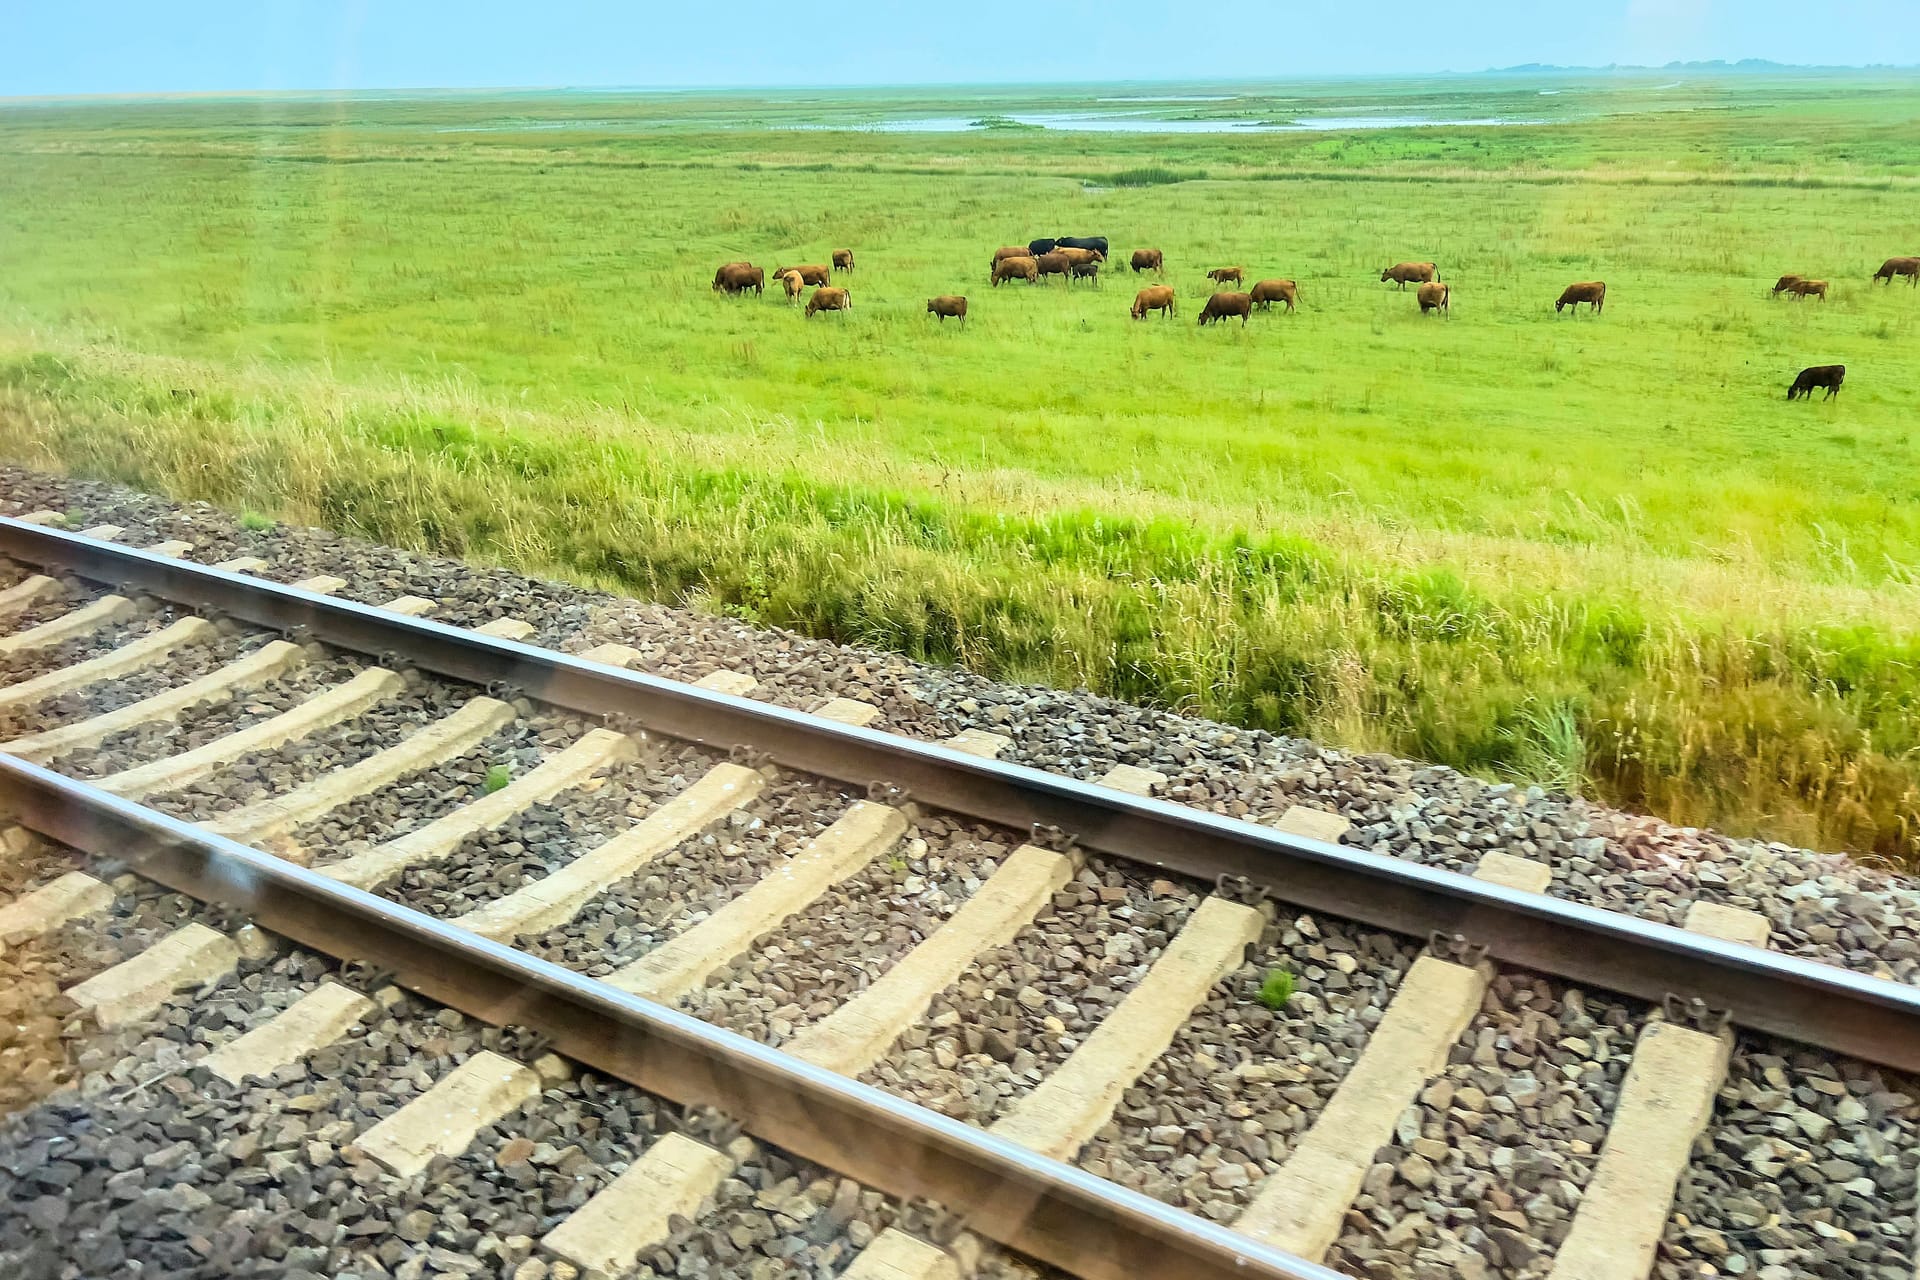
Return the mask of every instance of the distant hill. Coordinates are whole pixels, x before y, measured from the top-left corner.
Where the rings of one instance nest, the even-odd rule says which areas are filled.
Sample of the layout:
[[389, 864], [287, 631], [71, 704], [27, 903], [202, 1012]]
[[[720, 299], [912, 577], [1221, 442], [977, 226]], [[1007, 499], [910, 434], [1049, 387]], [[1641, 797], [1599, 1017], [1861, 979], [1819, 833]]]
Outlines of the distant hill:
[[1889, 70], [1904, 69], [1882, 64], [1862, 67], [1820, 66], [1779, 63], [1768, 59], [1749, 58], [1731, 62], [1721, 60], [1699, 61], [1673, 61], [1663, 65], [1609, 64], [1602, 66], [1578, 66], [1532, 63], [1490, 69], [1487, 74], [1525, 74], [1615, 72], [1687, 72], [1711, 74], [1743, 74], [1793, 71]]

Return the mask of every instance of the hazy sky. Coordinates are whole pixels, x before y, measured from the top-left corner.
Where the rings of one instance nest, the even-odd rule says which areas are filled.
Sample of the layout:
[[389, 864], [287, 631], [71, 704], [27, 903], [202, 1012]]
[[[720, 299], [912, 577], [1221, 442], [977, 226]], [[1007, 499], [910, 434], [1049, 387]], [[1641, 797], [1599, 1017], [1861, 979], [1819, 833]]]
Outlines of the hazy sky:
[[1085, 0], [1076, 4], [1032, 0], [712, 0], [705, 4], [661, 4], [640, 0], [457, 0], [337, 0], [14, 0], [1, 22], [0, 95], [235, 90], [500, 86], [881, 84], [1233, 77], [1481, 69], [1524, 62], [1579, 64], [1757, 57], [1805, 64], [1920, 63], [1920, 0], [1240, 0]]

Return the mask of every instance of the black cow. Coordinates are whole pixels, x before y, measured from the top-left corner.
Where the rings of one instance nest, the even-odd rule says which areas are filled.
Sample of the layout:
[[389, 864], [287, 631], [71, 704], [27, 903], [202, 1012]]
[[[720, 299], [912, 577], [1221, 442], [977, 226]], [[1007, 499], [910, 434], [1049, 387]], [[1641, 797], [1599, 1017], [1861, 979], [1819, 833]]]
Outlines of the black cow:
[[1788, 401], [1803, 397], [1811, 401], [1813, 389], [1826, 388], [1826, 399], [1830, 399], [1837, 395], [1845, 378], [1846, 366], [1842, 365], [1811, 366], [1803, 369], [1787, 392]]
[[1038, 258], [1052, 252], [1057, 246], [1058, 242], [1053, 239], [1036, 239], [1029, 242], [1028, 248], [1030, 256]]
[[1058, 248], [1079, 248], [1097, 251], [1104, 257], [1110, 256], [1109, 241], [1104, 235], [1093, 237], [1060, 237], [1055, 240], [1054, 245]]

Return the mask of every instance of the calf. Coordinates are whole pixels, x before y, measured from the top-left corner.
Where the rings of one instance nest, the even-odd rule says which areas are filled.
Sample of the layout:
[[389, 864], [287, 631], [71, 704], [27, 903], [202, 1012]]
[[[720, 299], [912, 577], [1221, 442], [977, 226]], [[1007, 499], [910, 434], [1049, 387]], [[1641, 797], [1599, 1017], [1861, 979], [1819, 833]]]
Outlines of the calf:
[[1823, 280], [1800, 279], [1795, 281], [1789, 286], [1788, 291], [1797, 301], [1807, 296], [1818, 296], [1823, 303], [1826, 299], [1830, 282]]
[[1037, 260], [1029, 255], [1003, 259], [995, 264], [989, 283], [995, 288], [1004, 281], [1014, 279], [1023, 279], [1031, 284], [1037, 282], [1039, 274]]
[[1579, 282], [1568, 286], [1556, 301], [1555, 305], [1556, 315], [1565, 307], [1572, 307], [1577, 315], [1577, 308], [1580, 303], [1587, 303], [1596, 315], [1603, 310], [1606, 287], [1604, 282]]
[[1827, 391], [1826, 399], [1830, 399], [1837, 395], [1845, 378], [1846, 369], [1844, 365], [1810, 366], [1802, 370], [1788, 390], [1787, 398], [1790, 402], [1800, 396], [1810, 400], [1812, 389], [1823, 386]]
[[1139, 290], [1132, 305], [1131, 314], [1134, 319], [1143, 319], [1148, 311], [1161, 311], [1164, 317], [1176, 314], [1176, 291], [1169, 285], [1156, 285]]
[[1073, 266], [1071, 259], [1066, 255], [1058, 251], [1054, 251], [1042, 255], [1035, 260], [1038, 275], [1043, 278], [1052, 275], [1068, 276]]
[[1245, 328], [1252, 309], [1252, 300], [1250, 294], [1243, 292], [1216, 292], [1211, 295], [1198, 319], [1198, 325], [1203, 326], [1213, 321], [1239, 315]]
[[1381, 282], [1397, 282], [1403, 292], [1408, 283], [1423, 283], [1434, 282], [1438, 280], [1436, 263], [1430, 262], [1403, 262], [1382, 270], [1380, 277]]
[[1238, 284], [1243, 282], [1244, 267], [1234, 266], [1215, 269], [1206, 273], [1206, 277], [1218, 285], [1223, 285], [1229, 282]]
[[775, 274], [779, 275], [791, 270], [799, 273], [804, 283], [810, 285], [822, 286], [830, 284], [830, 267], [823, 264], [810, 264], [793, 267], [780, 267]]
[[1102, 264], [1097, 260], [1072, 264], [1069, 277], [1069, 284], [1074, 280], [1082, 279], [1091, 280], [1097, 288], [1099, 282], [1098, 273]]
[[1258, 282], [1253, 286], [1250, 295], [1254, 303], [1264, 310], [1269, 310], [1275, 301], [1283, 302], [1289, 312], [1294, 311], [1297, 303], [1297, 283], [1290, 279], [1272, 279]]
[[743, 262], [733, 262], [722, 265], [716, 272], [712, 284], [713, 291], [723, 291], [729, 295], [737, 295], [750, 289], [758, 295], [763, 291], [764, 273], [762, 269]]
[[805, 314], [809, 318], [818, 311], [841, 311], [851, 309], [851, 300], [849, 291], [841, 287], [818, 287], [808, 301]]

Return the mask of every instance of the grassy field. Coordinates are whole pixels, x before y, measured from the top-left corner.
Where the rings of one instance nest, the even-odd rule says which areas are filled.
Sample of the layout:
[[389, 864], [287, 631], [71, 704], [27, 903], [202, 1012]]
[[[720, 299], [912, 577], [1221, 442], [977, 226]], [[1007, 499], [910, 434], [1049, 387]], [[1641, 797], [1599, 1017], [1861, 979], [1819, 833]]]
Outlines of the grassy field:
[[[1677, 819], [1910, 860], [1920, 857], [1920, 292], [1868, 283], [1883, 257], [1920, 252], [1920, 77], [1790, 76], [1531, 78], [1053, 90], [209, 100], [0, 106], [0, 451], [21, 460], [543, 570], [925, 656], [1583, 791]], [[1176, 321], [1129, 322], [1130, 277], [1087, 288], [986, 287], [994, 247], [1064, 232], [1162, 248], [1183, 306]], [[777, 296], [724, 300], [707, 287], [718, 261], [817, 262], [855, 247], [854, 311], [807, 320]], [[1024, 114], [1136, 111], [1176, 128], [1388, 116], [1526, 123], [1272, 132], [1071, 132], [1006, 124]], [[1299, 280], [1301, 311], [1199, 330], [1209, 266]], [[1424, 318], [1377, 274], [1393, 260], [1432, 258], [1455, 289], [1450, 319]], [[1848, 363], [1847, 390], [1834, 403], [1787, 404], [1783, 390], [1803, 364]], [[1555, 316], [1551, 301], [1570, 280], [1607, 280], [1606, 315]], [[1832, 279], [1829, 302], [1774, 301], [1766, 290], [1786, 270]], [[888, 132], [850, 126], [951, 115], [999, 124], [962, 133]], [[968, 325], [935, 323], [925, 297], [969, 293]]]

